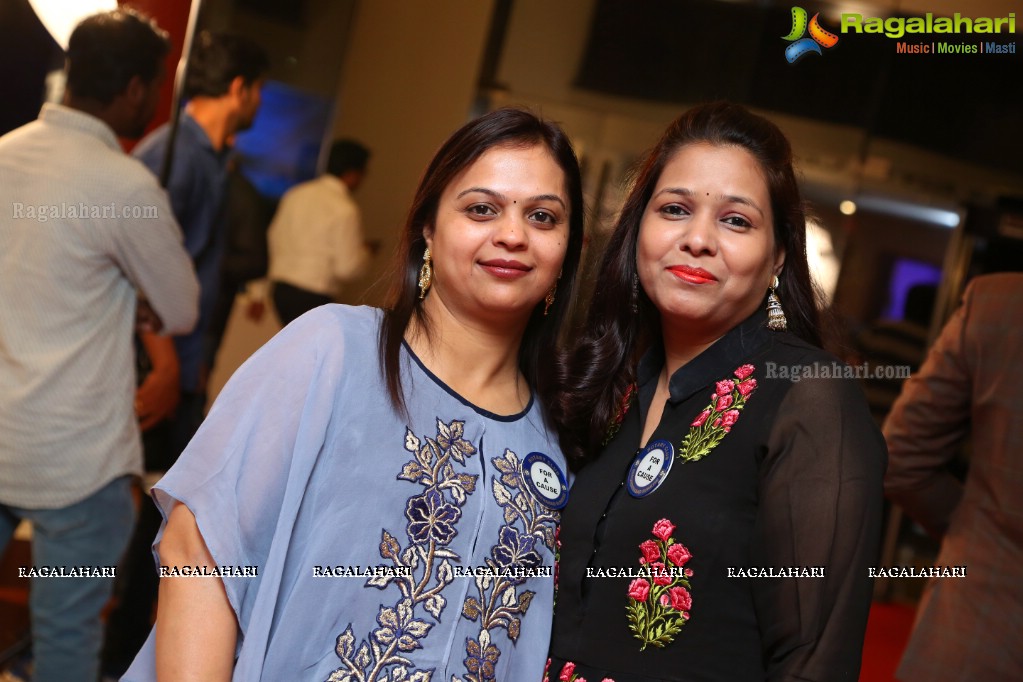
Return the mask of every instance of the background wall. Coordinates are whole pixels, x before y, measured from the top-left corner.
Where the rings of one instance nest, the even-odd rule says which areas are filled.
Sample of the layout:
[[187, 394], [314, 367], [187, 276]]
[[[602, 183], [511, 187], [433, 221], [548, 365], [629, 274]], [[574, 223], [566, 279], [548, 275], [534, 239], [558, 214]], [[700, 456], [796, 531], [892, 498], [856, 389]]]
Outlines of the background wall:
[[[439, 3], [374, 0], [356, 3], [337, 94], [337, 115], [333, 130], [334, 136], [358, 138], [373, 151], [368, 176], [354, 196], [361, 207], [367, 239], [379, 239], [383, 245], [365, 278], [350, 285], [344, 294], [345, 303], [382, 305], [387, 290], [383, 279], [391, 260], [404, 219], [424, 167], [447, 136], [467, 120], [475, 94], [479, 67], [493, 7], [493, 0], [448, 0]], [[241, 315], [241, 305], [237, 302], [210, 380], [210, 398], [214, 398], [234, 370], [280, 328], [275, 318], [269, 313], [257, 325]]]
[[[361, 207], [367, 238], [382, 240], [383, 245], [368, 275], [348, 288], [349, 300], [378, 305], [383, 302], [386, 285], [372, 286], [385, 273], [421, 173], [440, 144], [469, 118], [493, 4], [492, 0], [450, 0], [443, 2], [403, 2], [399, 0], [376, 0], [358, 3], [352, 37], [337, 96], [338, 113], [334, 128], [335, 136], [354, 137], [372, 149], [369, 173], [355, 197]], [[356, 293], [371, 287], [366, 296]]]

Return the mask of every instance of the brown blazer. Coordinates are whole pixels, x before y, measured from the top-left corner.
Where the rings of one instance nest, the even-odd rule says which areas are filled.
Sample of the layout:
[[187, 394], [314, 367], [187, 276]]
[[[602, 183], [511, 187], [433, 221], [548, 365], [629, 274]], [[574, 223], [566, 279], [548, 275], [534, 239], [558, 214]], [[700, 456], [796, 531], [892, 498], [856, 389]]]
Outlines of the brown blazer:
[[[918, 373], [907, 381], [883, 428], [890, 452], [885, 487], [887, 495], [932, 533], [944, 537], [936, 566], [967, 566], [966, 578], [931, 578], [918, 609], [915, 626], [898, 672], [899, 679], [908, 682], [1023, 680], [1023, 369], [1023, 274], [998, 274], [975, 278], [966, 290], [962, 304], [945, 327]], [[971, 437], [970, 470], [963, 486], [944, 467], [955, 454], [960, 441]]]

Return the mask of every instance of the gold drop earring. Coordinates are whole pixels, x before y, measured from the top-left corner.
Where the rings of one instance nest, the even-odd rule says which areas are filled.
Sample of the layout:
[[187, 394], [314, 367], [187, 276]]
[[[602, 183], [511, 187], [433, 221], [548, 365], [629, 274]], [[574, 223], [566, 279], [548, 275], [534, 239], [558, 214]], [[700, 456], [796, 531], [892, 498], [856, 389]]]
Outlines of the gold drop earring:
[[556, 282], [547, 293], [544, 300], [545, 301], [544, 316], [548, 315], [549, 311], [555, 300], [555, 296], [557, 287], [557, 282]]
[[432, 284], [432, 255], [428, 246], [423, 253], [423, 263], [419, 272], [419, 278], [418, 282], [419, 292], [419, 300], [424, 299]]

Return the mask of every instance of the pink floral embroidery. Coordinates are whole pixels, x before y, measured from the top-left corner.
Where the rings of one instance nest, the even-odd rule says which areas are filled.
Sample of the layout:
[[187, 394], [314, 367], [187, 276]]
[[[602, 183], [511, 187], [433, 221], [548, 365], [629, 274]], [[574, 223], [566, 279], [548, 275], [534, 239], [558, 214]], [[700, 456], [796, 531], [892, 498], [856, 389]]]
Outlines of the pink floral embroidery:
[[716, 394], [719, 396], [725, 396], [731, 394], [735, 386], [735, 382], [730, 379], [720, 381], [716, 382]]
[[756, 370], [752, 364], [743, 364], [732, 373], [741, 381], [737, 384], [730, 378], [715, 382], [715, 391], [710, 398], [710, 403], [691, 423], [689, 432], [682, 441], [678, 454], [683, 460], [693, 462], [700, 460], [712, 451], [730, 431], [737, 422], [749, 398], [757, 388], [757, 380], [749, 376]]
[[738, 379], [743, 380], [750, 376], [755, 370], [754, 365], [750, 364], [744, 364], [735, 370], [734, 374]]
[[657, 560], [660, 556], [660, 551], [656, 543], [652, 540], [647, 540], [640, 544], [639, 547], [646, 562], [652, 562]]
[[691, 423], [691, 427], [697, 427], [702, 426], [707, 419], [711, 415], [711, 410], [707, 409], [699, 414], [696, 419]]
[[[683, 566], [691, 558], [691, 554], [687, 548], [679, 542], [670, 546], [667, 551], [667, 559], [676, 566]], [[691, 573], [691, 569], [685, 569], [690, 575]]]
[[651, 533], [657, 538], [666, 542], [673, 533], [676, 527], [670, 520], [663, 518], [656, 522]]
[[628, 386], [615, 416], [609, 425], [602, 443], [604, 447], [616, 436], [620, 428], [637, 392], [637, 385], [633, 383]]
[[666, 586], [671, 584], [672, 580], [663, 562], [658, 561], [651, 564], [651, 569], [653, 577], [654, 583], [661, 586]]
[[[659, 519], [651, 531], [656, 540], [646, 540], [639, 546], [644, 553], [639, 562], [648, 566], [653, 583], [643, 578], [636, 578], [629, 584], [628, 593], [629, 601], [626, 610], [630, 631], [642, 642], [641, 651], [650, 645], [662, 648], [671, 643], [688, 620], [692, 602], [689, 579], [693, 574], [692, 570], [682, 566], [693, 557], [688, 549], [672, 537], [676, 527], [669, 519]], [[657, 549], [657, 557], [652, 557], [649, 553], [651, 544]]]
[[737, 388], [740, 394], [744, 397], [748, 397], [757, 387], [757, 383], [756, 379], [748, 379], [738, 384]]
[[[563, 667], [558, 678], [562, 682], [587, 682], [585, 678], [575, 673], [576, 664], [572, 662], [566, 662]], [[616, 682], [611, 678], [606, 677], [601, 680], [601, 682]], [[549, 682], [545, 672], [544, 682]]]
[[554, 542], [554, 556], [553, 579], [553, 587], [554, 591], [553, 598], [553, 603], [556, 604], [558, 594], [560, 567], [560, 550], [561, 546], [560, 539], [560, 523], [555, 527]]
[[650, 585], [644, 578], [635, 578], [630, 584], [628, 590], [629, 597], [639, 602], [644, 602], [646, 601], [650, 591]]
[[674, 587], [669, 590], [670, 599], [672, 607], [680, 611], [686, 611], [690, 609], [692, 604], [691, 596], [688, 590], [683, 587]]

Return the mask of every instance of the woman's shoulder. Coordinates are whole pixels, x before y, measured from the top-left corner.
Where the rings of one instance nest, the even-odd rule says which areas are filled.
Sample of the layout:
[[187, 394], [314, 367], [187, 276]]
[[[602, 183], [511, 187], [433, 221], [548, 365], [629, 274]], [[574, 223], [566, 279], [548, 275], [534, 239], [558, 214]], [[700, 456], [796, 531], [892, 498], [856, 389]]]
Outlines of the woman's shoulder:
[[767, 378], [789, 378], [799, 375], [806, 378], [817, 378], [821, 377], [832, 379], [845, 377], [855, 379], [855, 369], [831, 352], [808, 342], [789, 332], [773, 332], [773, 342], [768, 346], [764, 360]]
[[327, 304], [316, 308], [304, 314], [283, 329], [277, 336], [281, 343], [308, 347], [310, 345], [326, 351], [333, 350], [341, 351], [351, 348], [351, 342], [357, 342], [354, 347], [371, 347], [375, 349], [384, 312], [378, 308], [367, 306], [354, 306], [338, 304]]
[[841, 362], [837, 356], [822, 348], [808, 342], [791, 332], [783, 331], [781, 332], [772, 332], [771, 335], [774, 341], [772, 347], [775, 353], [790, 357], [812, 361]]
[[848, 364], [831, 352], [811, 344], [790, 333], [778, 333], [765, 359], [764, 366], [764, 380], [776, 380], [779, 386], [784, 386], [787, 402], [811, 405], [838, 404], [867, 405], [860, 382], [864, 368]]
[[779, 334], [768, 357], [761, 386], [773, 396], [767, 415], [767, 453], [785, 454], [786, 460], [804, 475], [817, 474], [831, 477], [837, 470], [843, 479], [870, 475], [879, 482], [886, 459], [886, 449], [879, 429], [870, 411], [858, 372], [863, 368], [848, 365], [832, 353], [807, 343], [790, 334]]
[[355, 306], [343, 304], [327, 304], [318, 307], [299, 317], [293, 324], [303, 321], [307, 325], [330, 327], [340, 330], [364, 331], [371, 328], [375, 330], [379, 329], [384, 313], [382, 309], [370, 306]]

